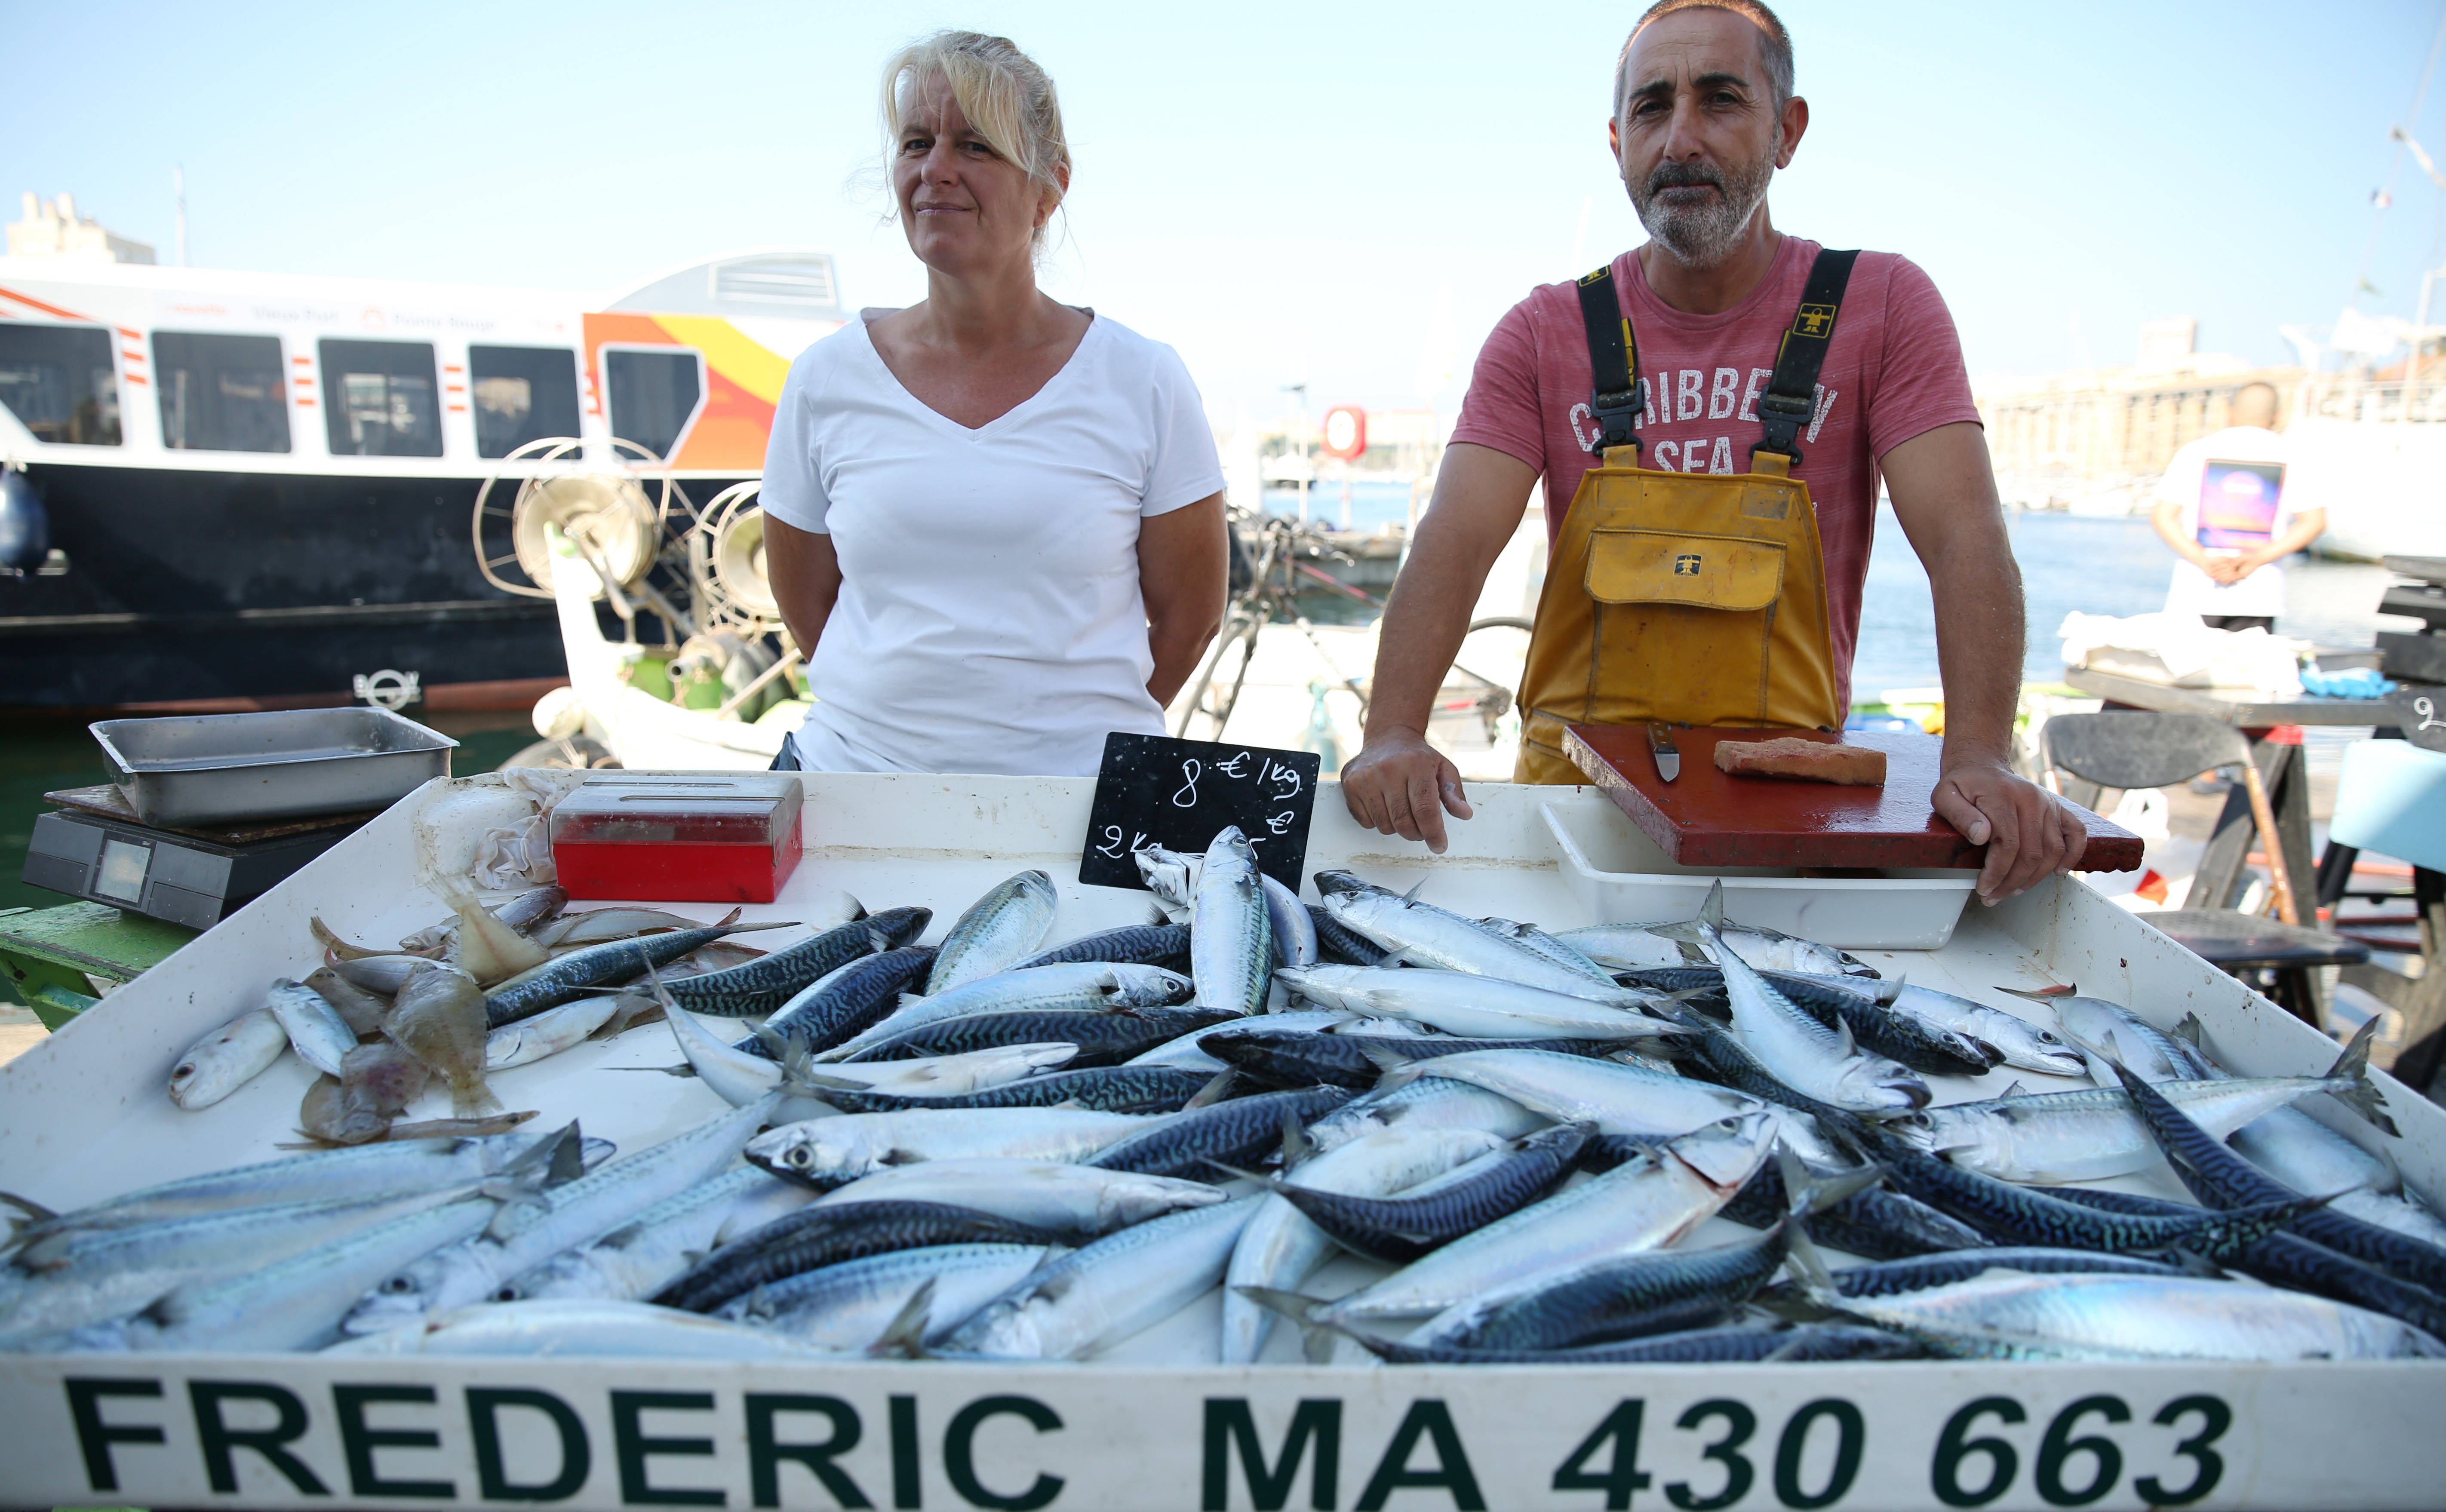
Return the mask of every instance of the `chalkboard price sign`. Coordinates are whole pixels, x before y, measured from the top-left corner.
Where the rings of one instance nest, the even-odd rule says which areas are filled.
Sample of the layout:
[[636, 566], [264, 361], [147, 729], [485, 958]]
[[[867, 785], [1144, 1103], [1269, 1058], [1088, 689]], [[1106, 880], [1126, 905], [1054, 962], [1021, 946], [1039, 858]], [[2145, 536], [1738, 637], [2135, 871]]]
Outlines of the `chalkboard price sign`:
[[1082, 884], [1144, 887], [1133, 854], [1151, 845], [1202, 854], [1222, 828], [1236, 824], [1250, 840], [1261, 869], [1295, 891], [1301, 882], [1320, 770], [1320, 757], [1314, 753], [1117, 732], [1107, 735], [1079, 876]]

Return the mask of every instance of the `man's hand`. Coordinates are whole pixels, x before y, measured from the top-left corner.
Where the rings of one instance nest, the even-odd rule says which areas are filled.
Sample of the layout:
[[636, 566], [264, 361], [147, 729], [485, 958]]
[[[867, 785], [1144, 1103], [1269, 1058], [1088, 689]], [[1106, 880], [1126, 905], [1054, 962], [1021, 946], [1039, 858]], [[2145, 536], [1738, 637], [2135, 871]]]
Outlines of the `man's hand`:
[[2231, 584], [2243, 580], [2264, 563], [2246, 556], [2209, 556], [2203, 563], [2204, 569], [2212, 579], [2221, 584]]
[[1992, 905], [2025, 890], [2049, 876], [2073, 869], [2086, 844], [2086, 827], [2068, 803], [2019, 776], [1999, 761], [1972, 759], [1948, 764], [1932, 795], [1935, 811], [1974, 844], [1986, 844], [1988, 852], [1976, 887], [1982, 901]]
[[1463, 820], [1474, 816], [1456, 767], [1417, 731], [1402, 727], [1375, 730], [1364, 747], [1340, 773], [1343, 793], [1353, 819], [1381, 833], [1425, 843], [1437, 855], [1447, 850], [1444, 813]]

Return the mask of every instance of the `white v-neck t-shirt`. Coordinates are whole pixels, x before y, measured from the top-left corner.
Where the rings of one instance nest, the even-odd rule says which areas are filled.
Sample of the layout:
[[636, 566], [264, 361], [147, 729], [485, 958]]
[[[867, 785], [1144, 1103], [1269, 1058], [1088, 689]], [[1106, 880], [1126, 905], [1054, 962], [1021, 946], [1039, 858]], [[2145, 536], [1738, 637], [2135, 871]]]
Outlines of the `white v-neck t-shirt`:
[[832, 538], [842, 576], [838, 597], [807, 666], [815, 706], [793, 741], [804, 769], [1092, 776], [1108, 732], [1162, 733], [1161, 710], [1144, 688], [1154, 670], [1137, 558], [1140, 522], [1222, 491], [1221, 463], [1196, 389], [1176, 351], [1096, 315], [1071, 357], [1039, 392], [982, 428], [966, 428], [915, 399], [882, 362], [867, 328], [874, 310], [806, 350], [792, 365], [770, 435], [761, 502], [774, 520]]

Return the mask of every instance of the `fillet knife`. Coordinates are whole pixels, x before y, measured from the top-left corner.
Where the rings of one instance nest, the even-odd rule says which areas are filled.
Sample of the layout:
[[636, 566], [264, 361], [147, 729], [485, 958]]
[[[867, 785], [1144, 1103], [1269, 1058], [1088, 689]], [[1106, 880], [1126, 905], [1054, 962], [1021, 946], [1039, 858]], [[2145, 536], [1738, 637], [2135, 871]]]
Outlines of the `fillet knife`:
[[1669, 783], [1677, 780], [1680, 766], [1680, 756], [1668, 726], [1663, 723], [1650, 723], [1647, 727], [1648, 738], [1655, 765], [1661, 779]]

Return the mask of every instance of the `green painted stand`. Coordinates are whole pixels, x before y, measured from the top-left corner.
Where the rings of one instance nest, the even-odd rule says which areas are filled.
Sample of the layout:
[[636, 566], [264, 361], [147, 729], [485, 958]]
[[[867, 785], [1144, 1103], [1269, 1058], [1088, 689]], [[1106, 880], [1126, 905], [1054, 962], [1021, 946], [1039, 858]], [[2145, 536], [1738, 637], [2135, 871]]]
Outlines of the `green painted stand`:
[[1, 986], [36, 1014], [47, 1030], [54, 1030], [99, 1000], [92, 992], [90, 976], [123, 984], [164, 959], [198, 934], [195, 930], [99, 904], [82, 901], [53, 908], [0, 910], [0, 971], [8, 978]]

